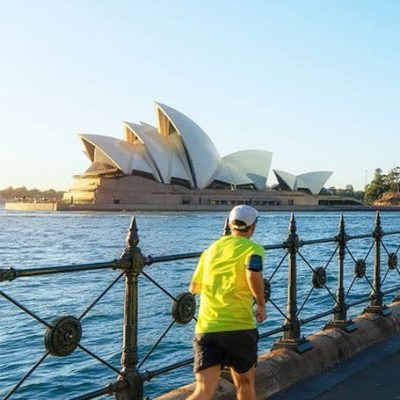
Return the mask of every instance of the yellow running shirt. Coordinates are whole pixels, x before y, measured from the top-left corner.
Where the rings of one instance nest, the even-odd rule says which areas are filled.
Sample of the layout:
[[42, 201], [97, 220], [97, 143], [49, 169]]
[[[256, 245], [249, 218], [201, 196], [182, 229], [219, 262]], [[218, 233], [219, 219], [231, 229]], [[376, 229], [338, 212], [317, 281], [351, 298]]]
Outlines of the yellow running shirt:
[[219, 332], [252, 329], [256, 327], [253, 312], [253, 297], [247, 282], [246, 271], [255, 255], [261, 271], [265, 252], [263, 247], [245, 237], [237, 236], [223, 236], [202, 253], [192, 280], [200, 289], [200, 306], [195, 333]]

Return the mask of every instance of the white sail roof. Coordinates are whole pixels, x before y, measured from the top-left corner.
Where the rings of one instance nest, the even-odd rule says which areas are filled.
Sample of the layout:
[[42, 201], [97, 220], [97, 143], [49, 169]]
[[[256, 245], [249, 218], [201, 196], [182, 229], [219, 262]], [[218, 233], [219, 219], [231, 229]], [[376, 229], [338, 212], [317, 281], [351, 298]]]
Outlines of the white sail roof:
[[[154, 166], [148, 158], [146, 147], [140, 143], [133, 144], [126, 141], [114, 138], [108, 136], [88, 134], [81, 134], [80, 136], [87, 150], [90, 149], [89, 154], [93, 154], [92, 162], [96, 161], [95, 156], [95, 151], [99, 151], [105, 155], [112, 163], [114, 165], [125, 174], [131, 174], [133, 170], [145, 172], [152, 174], [156, 180], [160, 180], [157, 172]], [[91, 150], [91, 146], [93, 146], [93, 151]]]
[[308, 189], [313, 195], [318, 195], [321, 190], [324, 186], [327, 181], [334, 172], [328, 171], [314, 171], [306, 173], [301, 174], [296, 176], [290, 173], [283, 171], [277, 170], [273, 170], [278, 180], [278, 181], [282, 181], [292, 190], [304, 189]]
[[291, 190], [296, 190], [296, 181], [297, 177], [294, 175], [284, 171], [274, 169], [273, 171], [279, 182], [281, 179], [285, 185], [286, 184], [289, 188]]
[[202, 189], [208, 186], [211, 182], [219, 166], [220, 156], [214, 144], [202, 129], [196, 123], [186, 116], [178, 111], [170, 107], [160, 103], [156, 103], [158, 113], [159, 130], [162, 135], [169, 135], [175, 131], [182, 137], [182, 141], [189, 163], [195, 184], [198, 188]]
[[214, 144], [203, 130], [189, 118], [175, 109], [160, 103], [156, 103], [156, 111], [158, 119], [158, 128], [144, 122], [138, 124], [124, 121], [125, 141], [107, 136], [86, 134], [80, 136], [90, 160], [98, 165], [113, 165], [125, 174], [131, 174], [137, 171], [151, 174], [156, 181], [169, 184], [175, 179], [187, 181], [190, 187], [202, 189], [210, 186], [215, 179], [235, 186], [242, 185], [253, 185], [257, 189], [261, 190], [265, 188], [271, 162], [272, 153], [261, 150], [246, 150], [233, 153], [221, 158]]
[[163, 183], [169, 184], [171, 182], [171, 178], [183, 179], [192, 182], [188, 163], [185, 164], [181, 156], [184, 152], [179, 140], [176, 144], [176, 134], [174, 134], [167, 136], [160, 135], [157, 129], [148, 124], [142, 124], [140, 125], [129, 122], [124, 122], [125, 129], [130, 130], [147, 149], [156, 168], [162, 179]]
[[220, 168], [216, 174], [215, 179], [235, 186], [249, 184], [253, 184], [253, 181], [249, 178], [236, 166], [228, 161], [222, 159], [220, 166]]
[[169, 183], [170, 179], [170, 170], [171, 158], [173, 153], [165, 150], [169, 145], [165, 137], [159, 135], [157, 131], [149, 127], [128, 122], [124, 122], [124, 127], [134, 135], [147, 149], [151, 158], [159, 173], [164, 183]]
[[328, 171], [314, 171], [312, 172], [304, 173], [297, 176], [297, 183], [296, 181], [297, 188], [305, 188], [309, 189], [312, 193], [316, 195], [320, 192], [324, 185], [333, 173], [334, 172]]
[[243, 150], [228, 155], [223, 158], [224, 161], [234, 166], [247, 176], [247, 178], [251, 180], [255, 187], [259, 190], [265, 190], [267, 178], [270, 168], [272, 157], [272, 153], [268, 151], [258, 150]]

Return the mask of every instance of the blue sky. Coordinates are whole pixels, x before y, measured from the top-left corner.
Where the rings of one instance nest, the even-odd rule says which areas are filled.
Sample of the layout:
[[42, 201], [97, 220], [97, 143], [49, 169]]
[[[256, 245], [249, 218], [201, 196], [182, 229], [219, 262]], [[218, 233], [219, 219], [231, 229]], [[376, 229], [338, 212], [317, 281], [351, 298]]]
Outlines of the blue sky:
[[330, 170], [335, 172], [326, 185], [340, 187], [351, 184], [357, 189], [362, 189], [377, 167], [387, 170], [399, 165], [400, 133], [400, 1], [341, 0], [299, 1], [271, 0], [225, 1], [157, 0], [138, 1], [70, 0], [44, 1], [0, 0], [0, 106], [0, 188], [24, 185], [28, 187], [66, 189], [72, 184], [72, 176], [84, 171], [89, 165], [77, 133], [103, 134], [122, 138], [122, 121], [155, 123], [153, 101], [159, 101], [179, 110], [197, 122], [213, 140], [222, 156], [241, 149], [265, 149], [273, 152], [272, 167], [297, 174], [315, 170]]

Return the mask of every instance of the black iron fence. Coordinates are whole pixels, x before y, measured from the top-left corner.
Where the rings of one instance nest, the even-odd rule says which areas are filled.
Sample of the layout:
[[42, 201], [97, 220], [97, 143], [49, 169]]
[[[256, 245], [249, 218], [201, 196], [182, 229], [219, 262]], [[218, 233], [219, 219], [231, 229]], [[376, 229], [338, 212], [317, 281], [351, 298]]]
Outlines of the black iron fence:
[[[90, 303], [80, 315], [62, 315], [51, 321], [47, 321], [1, 289], [0, 297], [30, 316], [45, 328], [43, 353], [30, 369], [21, 377], [11, 379], [20, 379], [15, 383], [11, 383], [4, 400], [12, 398], [36, 370], [49, 358], [67, 357], [79, 349], [116, 374], [114, 382], [102, 385], [98, 389], [74, 398], [74, 400], [94, 399], [107, 394], [112, 395], [118, 400], [142, 400], [145, 396], [146, 383], [158, 376], [191, 364], [193, 360], [191, 356], [151, 369], [146, 369], [146, 362], [156, 350], [162, 346], [162, 342], [174, 325], [184, 325], [195, 319], [196, 305], [195, 297], [187, 292], [173, 294], [157, 281], [146, 269], [152, 265], [199, 258], [200, 252], [162, 256], [144, 256], [138, 246], [139, 240], [135, 217], [132, 219], [124, 250], [120, 258], [109, 262], [43, 268], [23, 269], [8, 268], [0, 269], [0, 282], [11, 281], [21, 278], [31, 278], [46, 275], [72, 273], [110, 269], [118, 271], [117, 277]], [[273, 348], [285, 347], [301, 353], [310, 349], [311, 345], [302, 332], [302, 326], [332, 316], [325, 326], [329, 328], [334, 327], [351, 332], [357, 328], [348, 314], [348, 309], [368, 303], [364, 311], [386, 315], [390, 312], [383, 300], [400, 289], [398, 254], [400, 248], [399, 231], [383, 232], [378, 212], [372, 233], [353, 235], [347, 234], [343, 215], [340, 219], [338, 232], [334, 237], [304, 240], [298, 236], [294, 214], [290, 218], [288, 235], [284, 243], [264, 246], [268, 253], [267, 262], [269, 276], [265, 276], [265, 296], [271, 310], [275, 311], [284, 321], [266, 330], [260, 329], [260, 340], [281, 334], [280, 339], [273, 344]], [[124, 279], [124, 301], [121, 364], [118, 368], [81, 343], [82, 333], [82, 321], [108, 292]], [[154, 339], [146, 354], [139, 359], [138, 338], [139, 297], [138, 290], [139, 277], [147, 280], [172, 301], [172, 319], [160, 336]], [[310, 311], [309, 302], [316, 292], [324, 294], [326, 300], [321, 303], [323, 309], [316, 313], [314, 304]], [[368, 291], [354, 293], [359, 282], [363, 282]], [[354, 249], [353, 244], [362, 241], [364, 245]], [[309, 248], [317, 248], [317, 252], [307, 253]], [[298, 287], [299, 279], [303, 280], [301, 292]], [[229, 228], [225, 225], [224, 234], [229, 234]]]

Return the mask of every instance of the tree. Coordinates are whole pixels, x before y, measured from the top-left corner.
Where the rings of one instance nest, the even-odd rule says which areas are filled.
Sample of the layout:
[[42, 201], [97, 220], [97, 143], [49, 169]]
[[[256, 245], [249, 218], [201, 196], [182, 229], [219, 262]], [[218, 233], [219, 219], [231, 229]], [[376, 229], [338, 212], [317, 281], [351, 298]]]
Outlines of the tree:
[[394, 167], [394, 168], [390, 170], [388, 174], [386, 176], [386, 183], [389, 188], [391, 192], [399, 193], [400, 191], [400, 167]]
[[387, 181], [386, 176], [382, 174], [382, 170], [380, 168], [376, 168], [374, 176], [371, 182], [366, 186], [365, 193], [365, 201], [368, 203], [372, 203], [380, 198], [388, 189]]
[[352, 184], [347, 184], [345, 188], [348, 193], [352, 193], [353, 195], [354, 191], [354, 188]]
[[53, 200], [61, 199], [63, 195], [63, 191], [56, 191], [52, 189], [41, 191], [35, 188], [30, 190], [24, 186], [16, 188], [8, 187], [0, 191], [0, 197], [3, 197], [5, 199], [38, 199], [45, 198]]
[[364, 191], [354, 191], [353, 197], [362, 201], [364, 201], [365, 193]]
[[366, 186], [365, 195], [365, 199], [368, 203], [372, 203], [377, 200], [381, 198], [384, 193], [391, 193], [400, 194], [400, 167], [393, 167], [386, 175], [382, 174], [382, 170], [378, 167], [375, 171], [374, 179]]

